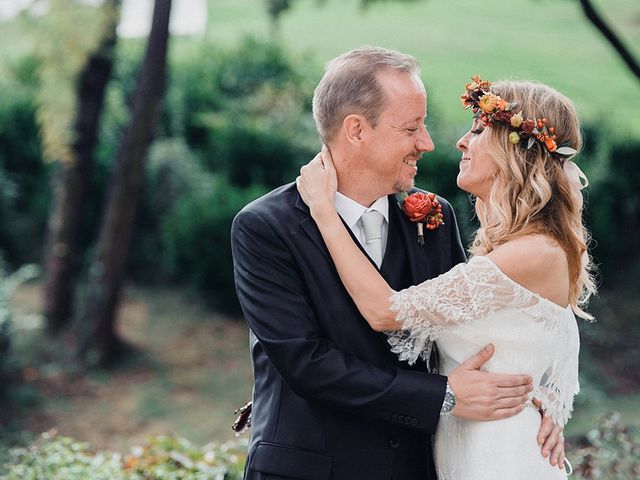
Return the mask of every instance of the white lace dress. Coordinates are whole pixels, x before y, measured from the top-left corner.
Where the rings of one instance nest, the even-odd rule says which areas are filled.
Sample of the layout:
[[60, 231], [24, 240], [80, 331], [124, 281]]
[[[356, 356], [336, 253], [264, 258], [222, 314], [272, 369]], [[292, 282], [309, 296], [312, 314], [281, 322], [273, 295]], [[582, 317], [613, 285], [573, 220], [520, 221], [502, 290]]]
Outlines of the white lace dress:
[[[440, 373], [446, 375], [490, 342], [495, 345], [495, 353], [482, 369], [490, 372], [528, 374], [533, 377], [534, 389], [530, 396], [542, 400], [544, 407], [557, 423], [565, 425], [572, 411], [573, 396], [579, 392], [578, 375], [579, 336], [575, 318], [570, 308], [564, 308], [526, 289], [509, 278], [487, 256], [475, 256], [466, 264], [460, 264], [441, 276], [394, 294], [391, 299], [392, 307], [404, 329], [388, 333], [392, 349], [402, 359], [412, 363], [420, 356], [428, 357], [436, 340], [440, 357]], [[565, 471], [552, 466], [541, 454], [536, 439], [542, 418], [536, 408], [525, 408], [523, 412], [508, 419], [486, 422], [462, 420], [450, 415], [441, 417], [437, 431], [434, 454], [439, 480], [545, 480], [566, 478]]]

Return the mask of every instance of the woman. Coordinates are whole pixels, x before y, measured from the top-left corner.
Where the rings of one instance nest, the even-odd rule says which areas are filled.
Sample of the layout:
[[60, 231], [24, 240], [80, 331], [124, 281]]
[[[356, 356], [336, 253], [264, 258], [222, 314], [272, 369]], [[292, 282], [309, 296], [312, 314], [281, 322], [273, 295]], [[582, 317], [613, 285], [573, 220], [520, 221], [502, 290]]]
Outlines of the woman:
[[[535, 387], [529, 398], [541, 399], [544, 411], [563, 426], [571, 414], [573, 397], [578, 391], [578, 332], [574, 315], [590, 318], [581, 308], [595, 290], [587, 248], [587, 233], [581, 222], [582, 197], [580, 191], [586, 178], [570, 159], [581, 147], [580, 128], [575, 109], [569, 100], [551, 88], [537, 83], [505, 81], [493, 85], [475, 76], [462, 97], [464, 106], [474, 111], [473, 127], [456, 144], [462, 155], [457, 185], [476, 197], [476, 211], [481, 225], [471, 246], [472, 259], [441, 276], [400, 292], [393, 292], [348, 234], [333, 205], [337, 182], [329, 151], [303, 168], [297, 182], [299, 190], [321, 232], [343, 282], [363, 316], [375, 330], [387, 332], [394, 352], [411, 363], [420, 355], [428, 355], [433, 341], [438, 341], [441, 371], [444, 376], [488, 342], [495, 344], [495, 354], [485, 367], [488, 371], [503, 373], [517, 371], [532, 375]], [[534, 406], [506, 419], [489, 422], [463, 421], [454, 415], [441, 417], [436, 437], [435, 458], [440, 480], [504, 479], [533, 480], [565, 478], [567, 473], [550, 465], [540, 454], [535, 440], [541, 417]], [[437, 227], [437, 217], [426, 228]]]

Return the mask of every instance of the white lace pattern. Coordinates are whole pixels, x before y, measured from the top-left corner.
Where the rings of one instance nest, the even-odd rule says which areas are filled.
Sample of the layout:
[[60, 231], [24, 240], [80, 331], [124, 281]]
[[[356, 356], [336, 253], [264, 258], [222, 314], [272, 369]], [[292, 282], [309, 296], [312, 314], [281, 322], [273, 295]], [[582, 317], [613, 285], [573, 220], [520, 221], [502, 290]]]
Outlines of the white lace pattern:
[[534, 390], [529, 397], [541, 400], [544, 408], [557, 424], [565, 425], [571, 414], [574, 396], [579, 392], [578, 375], [579, 338], [575, 318], [570, 308], [564, 308], [526, 289], [509, 278], [487, 256], [475, 256], [466, 264], [459, 264], [445, 274], [391, 295], [391, 305], [402, 325], [402, 330], [387, 333], [393, 351], [402, 360], [414, 363], [419, 356], [429, 359], [433, 344], [437, 340], [445, 374], [491, 341], [496, 348], [494, 356], [484, 365], [485, 370], [503, 373], [528, 373], [534, 378]]

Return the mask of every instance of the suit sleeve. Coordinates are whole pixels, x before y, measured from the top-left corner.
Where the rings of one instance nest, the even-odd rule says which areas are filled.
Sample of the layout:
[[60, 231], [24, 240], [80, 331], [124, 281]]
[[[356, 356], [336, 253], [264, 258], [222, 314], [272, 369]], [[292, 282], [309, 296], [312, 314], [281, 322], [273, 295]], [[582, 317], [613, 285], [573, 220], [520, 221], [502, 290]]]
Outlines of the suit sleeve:
[[435, 433], [447, 378], [422, 372], [376, 366], [340, 350], [329, 340], [320, 327], [306, 291], [306, 285], [291, 252], [271, 226], [260, 216], [246, 209], [235, 218], [232, 230], [232, 243], [236, 289], [247, 322], [274, 366], [287, 384], [298, 396], [355, 414], [403, 425], [409, 428], [429, 433]]

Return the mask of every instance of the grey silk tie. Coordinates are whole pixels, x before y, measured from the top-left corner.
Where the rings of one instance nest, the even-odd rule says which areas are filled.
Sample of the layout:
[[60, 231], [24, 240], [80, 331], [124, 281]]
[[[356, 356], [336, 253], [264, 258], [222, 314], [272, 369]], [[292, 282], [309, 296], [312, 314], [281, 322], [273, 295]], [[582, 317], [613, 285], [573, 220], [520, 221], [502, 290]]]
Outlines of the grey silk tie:
[[361, 217], [365, 238], [365, 243], [364, 248], [370, 257], [379, 268], [382, 262], [382, 226], [384, 219], [383, 213], [373, 210], [369, 210], [362, 215]]

